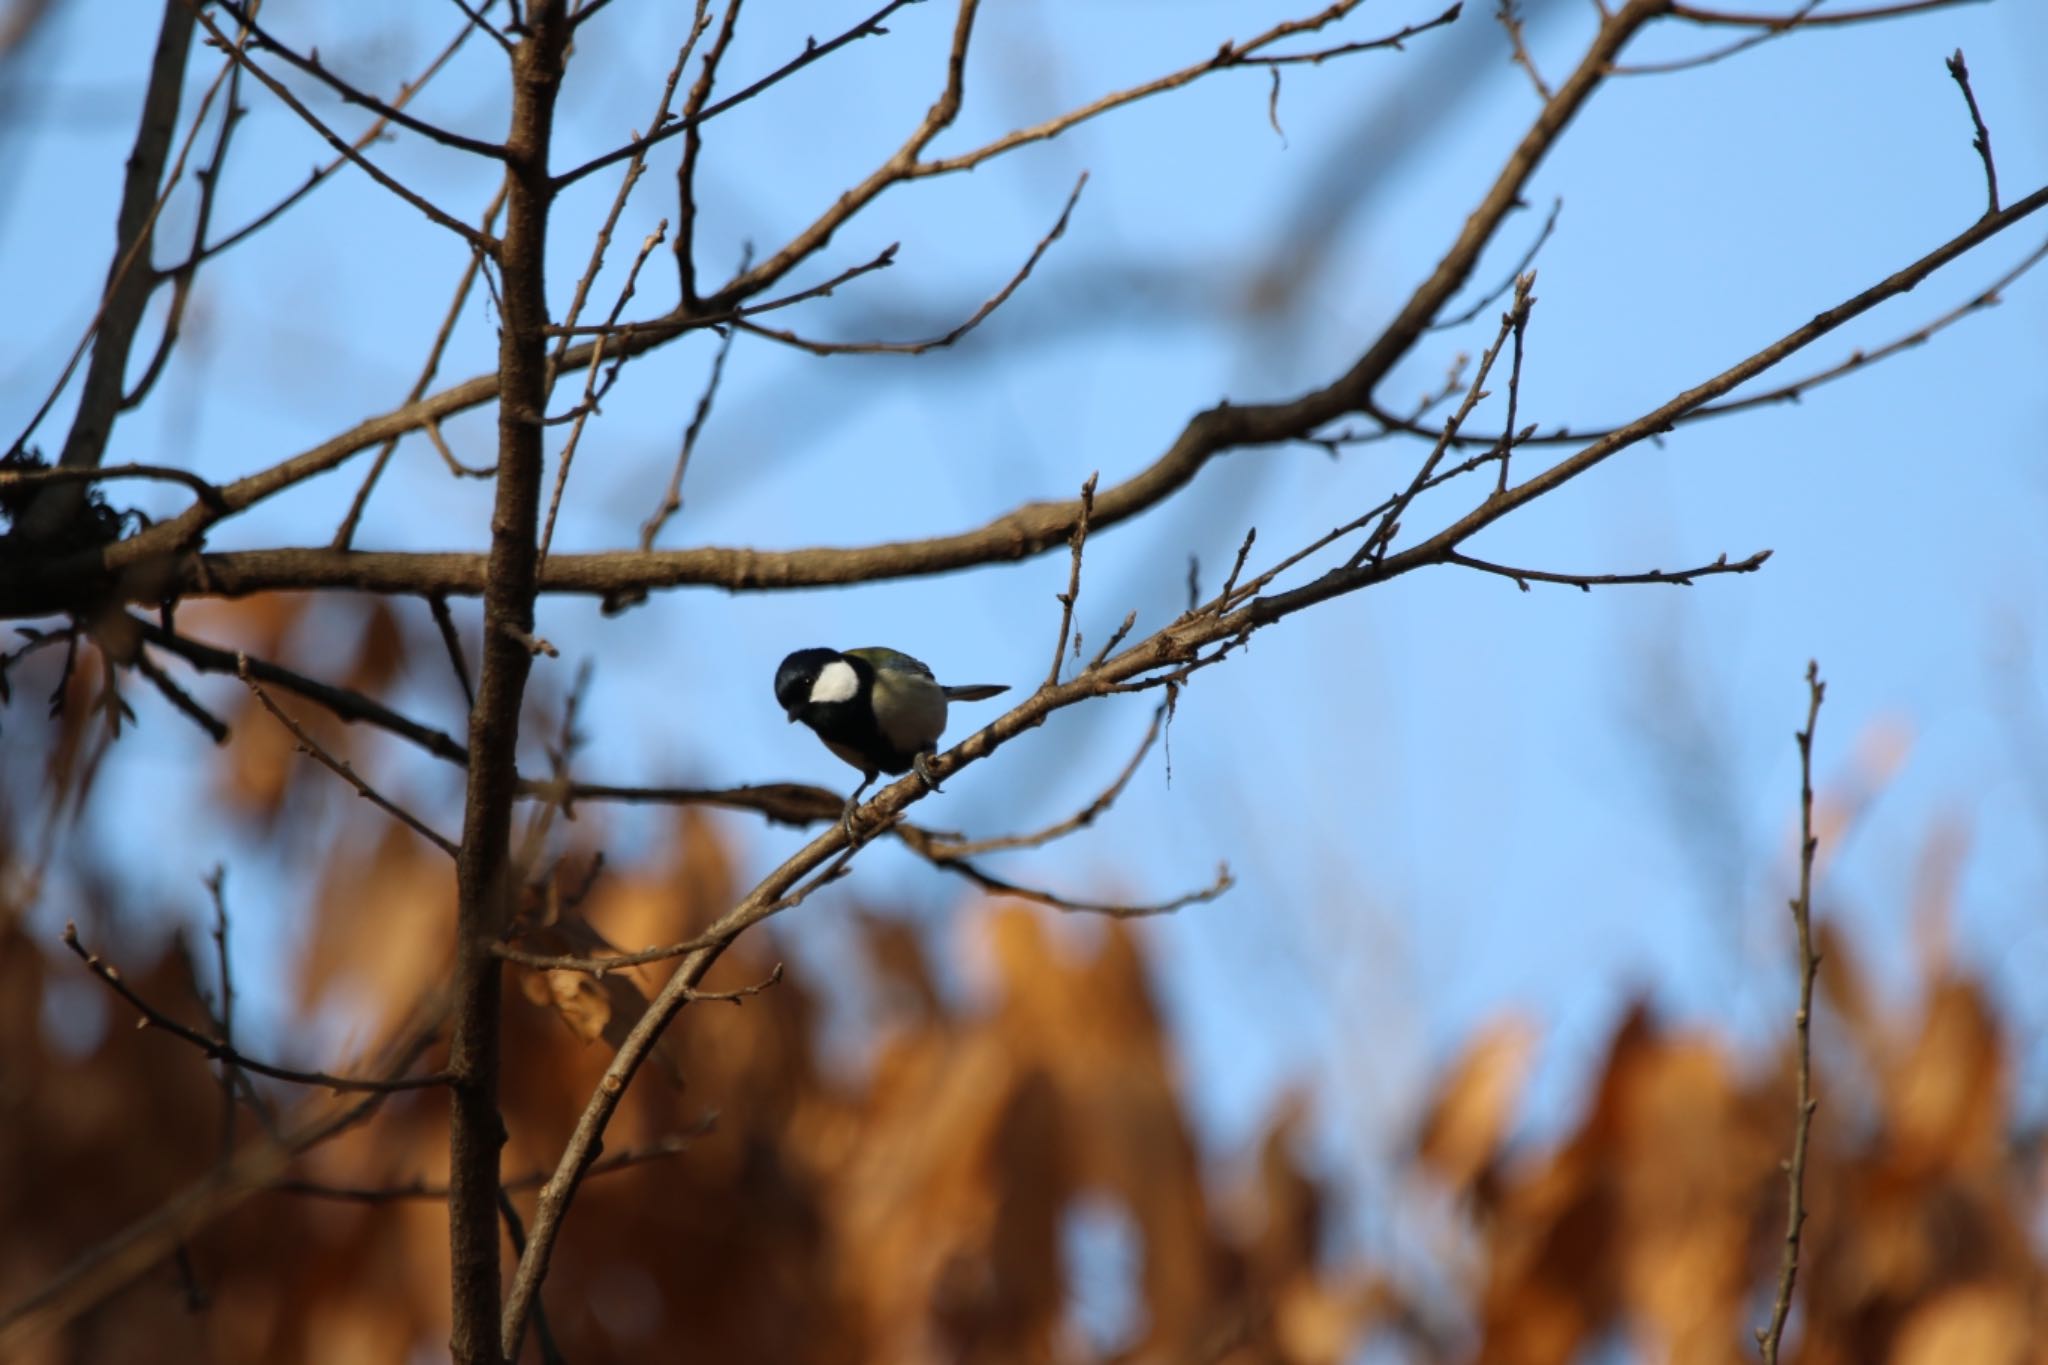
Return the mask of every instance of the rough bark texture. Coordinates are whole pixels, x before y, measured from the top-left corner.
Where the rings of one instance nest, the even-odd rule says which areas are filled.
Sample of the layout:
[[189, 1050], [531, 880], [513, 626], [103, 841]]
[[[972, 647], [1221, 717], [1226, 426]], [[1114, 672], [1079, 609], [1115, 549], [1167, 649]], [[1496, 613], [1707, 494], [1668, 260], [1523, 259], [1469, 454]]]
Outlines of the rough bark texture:
[[566, 15], [555, 0], [529, 6], [529, 30], [516, 47], [506, 228], [502, 241], [503, 313], [500, 347], [499, 461], [486, 590], [482, 661], [469, 735], [471, 757], [458, 876], [456, 1015], [450, 1058], [453, 1087], [450, 1195], [453, 1322], [450, 1354], [463, 1363], [499, 1360], [500, 1261], [498, 1223], [499, 1152], [505, 1136], [498, 1108], [500, 964], [491, 953], [508, 903], [510, 822], [515, 793], [518, 720], [531, 663], [537, 524], [543, 478], [546, 326], [545, 247], [551, 192], [546, 162], [566, 34]]

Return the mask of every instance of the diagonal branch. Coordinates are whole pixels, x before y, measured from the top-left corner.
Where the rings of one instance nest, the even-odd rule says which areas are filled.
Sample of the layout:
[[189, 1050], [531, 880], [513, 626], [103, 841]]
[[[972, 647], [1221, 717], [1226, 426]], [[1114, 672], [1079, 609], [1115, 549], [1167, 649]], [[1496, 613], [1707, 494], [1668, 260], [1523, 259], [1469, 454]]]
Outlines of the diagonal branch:
[[245, 655], [237, 659], [237, 674], [267, 710], [292, 733], [300, 749], [337, 774], [363, 797], [424, 838], [452, 858], [460, 857], [458, 846], [377, 790], [355, 772], [351, 764], [330, 753], [295, 720], [279, 706], [253, 675]]
[[[213, 0], [219, 7], [255, 37], [261, 48], [275, 53], [289, 65], [318, 80], [346, 102], [368, 110], [384, 122], [395, 124], [447, 147], [490, 159], [505, 160], [508, 154], [504, 146], [459, 134], [418, 118], [347, 81], [320, 61], [316, 50], [311, 56], [302, 55], [258, 25], [252, 8], [236, 0]], [[316, 131], [326, 131], [316, 122]]]
[[1169, 914], [1192, 905], [1212, 901], [1227, 893], [1236, 884], [1227, 864], [1220, 865], [1214, 879], [1201, 888], [1164, 901], [1144, 903], [1130, 903], [1075, 900], [999, 878], [962, 859], [950, 859], [934, 865], [965, 878], [988, 894], [1021, 899], [1063, 912], [1093, 914], [1118, 919], [1145, 918]]
[[[173, 271], [191, 269], [243, 242], [276, 220], [351, 162], [346, 153], [313, 170], [304, 182], [247, 222], [211, 245], [202, 247]], [[475, 10], [457, 0], [470, 19], [412, 81], [402, 83], [390, 103], [393, 108], [403, 108], [456, 56], [474, 31], [485, 31], [503, 43], [501, 35], [481, 18], [494, 6], [497, 0], [487, 0]], [[383, 118], [374, 119], [349, 145], [359, 152], [381, 138], [387, 125]]]
[[772, 86], [851, 43], [870, 36], [882, 36], [890, 31], [881, 25], [891, 14], [918, 0], [889, 0], [879, 9], [850, 28], [822, 43], [809, 41], [801, 53], [734, 94], [676, 121], [654, 128], [646, 134], [554, 177], [557, 191], [601, 169], [644, 152], [652, 146], [696, 126], [758, 96]]
[[[738, 329], [728, 328], [720, 340], [705, 383], [684, 433], [675, 463], [661, 500], [641, 527], [639, 548], [644, 552], [652, 550], [654, 542], [669, 519], [682, 508], [681, 490], [697, 443], [707, 422], [723, 376], [725, 365]], [[608, 608], [617, 605], [613, 599], [608, 599]]]
[[147, 619], [131, 616], [129, 620], [144, 641], [179, 657], [198, 671], [249, 677], [290, 691], [317, 704], [344, 721], [368, 723], [411, 742], [436, 757], [460, 765], [467, 764], [467, 748], [445, 732], [413, 720], [356, 691], [328, 684], [261, 658], [203, 643]]
[[413, 1077], [365, 1078], [343, 1076], [321, 1071], [283, 1067], [254, 1059], [223, 1040], [218, 1040], [174, 1020], [151, 1005], [125, 982], [119, 970], [82, 945], [75, 924], [67, 922], [62, 942], [83, 961], [93, 974], [140, 1014], [140, 1023], [168, 1034], [196, 1047], [208, 1060], [291, 1083], [324, 1088], [335, 1093], [382, 1093], [438, 1087], [447, 1083], [445, 1072]]
[[940, 336], [920, 341], [825, 342], [804, 337], [792, 331], [767, 327], [749, 320], [750, 310], [743, 310], [735, 326], [817, 355], [866, 354], [918, 355], [952, 346], [975, 329], [1007, 301], [1028, 278], [1053, 242], [1062, 236], [1089, 176], [1085, 171], [1079, 177], [1053, 226], [1041, 237], [1021, 267], [1008, 282], [961, 323]]
[[197, 20], [220, 46], [336, 151], [363, 171], [381, 186], [423, 213], [429, 220], [454, 233], [472, 246], [496, 254], [497, 242], [451, 215], [397, 180], [368, 159], [354, 144], [341, 138], [275, 77], [253, 62], [239, 46], [232, 44], [211, 17], [202, 9], [195, 10]]

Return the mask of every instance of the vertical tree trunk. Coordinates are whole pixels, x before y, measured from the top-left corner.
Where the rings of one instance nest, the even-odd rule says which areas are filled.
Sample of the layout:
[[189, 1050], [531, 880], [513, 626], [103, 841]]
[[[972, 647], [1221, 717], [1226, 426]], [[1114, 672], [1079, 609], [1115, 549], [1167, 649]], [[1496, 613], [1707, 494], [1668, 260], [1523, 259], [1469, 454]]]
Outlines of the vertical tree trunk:
[[465, 1365], [499, 1361], [500, 1262], [498, 1221], [499, 1155], [505, 1137], [497, 1105], [501, 968], [492, 951], [511, 897], [509, 854], [520, 711], [531, 662], [537, 523], [543, 477], [546, 325], [545, 253], [550, 205], [549, 144], [567, 34], [563, 0], [533, 0], [527, 7], [528, 28], [515, 49], [506, 224], [499, 255], [502, 283], [498, 469], [484, 610], [482, 660], [469, 734], [470, 761], [458, 879], [456, 1013], [449, 1066], [454, 1078], [450, 1150], [452, 1357]]

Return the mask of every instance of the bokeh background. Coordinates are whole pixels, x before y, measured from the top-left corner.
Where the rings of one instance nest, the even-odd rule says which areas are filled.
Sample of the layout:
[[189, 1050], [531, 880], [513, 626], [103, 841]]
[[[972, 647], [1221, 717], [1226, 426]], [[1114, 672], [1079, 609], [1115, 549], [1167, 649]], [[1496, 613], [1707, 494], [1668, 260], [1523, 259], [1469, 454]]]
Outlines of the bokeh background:
[[[1130, 1083], [1188, 1149], [1181, 1194], [1218, 1206], [1188, 1225], [1213, 1241], [1183, 1301], [1151, 1280], [1170, 1229], [1113, 1158], [1050, 1180], [1049, 1313], [1063, 1350], [1165, 1349], [1216, 1263], [1248, 1303], [1291, 1303], [1281, 1285], [1314, 1285], [1320, 1353], [1280, 1358], [1732, 1359], [1759, 1318], [1781, 1141], [1790, 1133], [1783, 1051], [1796, 982], [1784, 898], [1793, 883], [1803, 671], [1811, 657], [1830, 685], [1817, 754], [1824, 833], [1818, 911], [1838, 948], [1818, 1030], [1827, 1190], [1858, 1208], [1859, 1170], [1912, 1210], [1948, 1191], [1970, 1216], [1906, 1253], [1834, 1245], [1844, 1322], [1877, 1334], [1828, 1338], [1816, 1326], [1807, 1359], [1909, 1358], [1913, 1314], [1959, 1284], [2026, 1286], [2041, 1247], [2033, 1138], [2048, 1100], [2048, 359], [2043, 280], [1797, 402], [1685, 427], [1639, 448], [1478, 539], [1470, 548], [1505, 563], [1580, 573], [1775, 551], [1760, 574], [1691, 587], [1517, 590], [1449, 569], [1407, 577], [1263, 633], [1183, 696], [1167, 736], [1109, 817], [1002, 874], [1074, 894], [1159, 898], [1200, 884], [1226, 859], [1239, 878], [1224, 900], [1115, 932], [986, 904], [887, 846], [787, 919], [747, 961], [787, 960], [786, 1000], [679, 1025], [686, 1071], [721, 1077], [666, 1099], [678, 1124], [717, 1095], [722, 1128], [694, 1141], [753, 1149], [854, 1181], [855, 1150], [906, 1151], [930, 1108], [883, 1102], [911, 1039], [958, 1063], [979, 1029], [1038, 1059], [1057, 1113], [1095, 1114], [1076, 1052], [1143, 1052]], [[1282, 398], [1325, 381], [1360, 350], [1434, 262], [1537, 107], [1483, 5], [1393, 51], [1286, 71], [1225, 73], [1078, 128], [972, 173], [892, 190], [801, 283], [902, 243], [896, 266], [780, 318], [808, 336], [907, 339], [942, 334], [1002, 284], [1046, 231], [1077, 176], [1091, 177], [1066, 233], [1017, 296], [958, 346], [921, 357], [816, 357], [743, 335], [731, 355], [666, 545], [848, 546], [975, 526], [1024, 501], [1110, 483], [1154, 460], [1189, 413], [1220, 399]], [[1983, 210], [1983, 172], [1943, 57], [1966, 52], [2008, 200], [2048, 176], [2048, 13], [2021, 2], [1955, 6], [1896, 22], [1794, 33], [1712, 65], [1612, 81], [1580, 116], [1478, 274], [1473, 297], [1503, 278], [1561, 200], [1537, 263], [1521, 412], [1546, 430], [1622, 421], [1696, 383], [1966, 227]], [[120, 1070], [126, 1017], [57, 945], [67, 919], [140, 969], [182, 928], [203, 945], [204, 876], [227, 867], [244, 1045], [314, 1060], [344, 1055], [444, 966], [447, 887], [225, 681], [192, 689], [236, 722], [225, 749], [131, 683], [137, 722], [97, 758], [87, 691], [46, 726], [28, 669], [15, 676], [4, 744], [8, 952], [39, 1062]], [[590, 665], [578, 775], [616, 783], [841, 785], [848, 775], [768, 695], [789, 648], [887, 642], [955, 680], [1028, 683], [1044, 673], [1066, 557], [829, 593], [658, 595], [623, 618], [547, 600], [531, 762], [578, 667]], [[217, 481], [275, 462], [396, 403], [411, 386], [466, 253], [405, 205], [346, 172], [200, 276], [182, 340], [152, 401], [126, 416], [108, 458], [182, 465]], [[57, 0], [0, 68], [0, 406], [12, 437], [92, 317], [153, 33], [130, 0]], [[934, 5], [711, 125], [700, 174], [699, 274], [778, 244], [900, 142], [937, 91], [951, 15]], [[1095, 642], [1129, 611], [1155, 625], [1178, 612], [1191, 555], [1212, 589], [1248, 526], [1277, 555], [1405, 484], [1423, 448], [1402, 442], [1244, 451], [1215, 461], [1181, 498], [1091, 541], [1077, 624]], [[1119, 3], [990, 5], [980, 18], [968, 103], [941, 153], [1199, 58], [1292, 13], [1284, 5]], [[195, 636], [240, 642], [454, 728], [461, 703], [425, 610], [342, 598], [189, 604], [179, 616]], [[563, 507], [557, 550], [630, 545], [655, 505], [718, 340], [693, 335], [628, 366], [584, 440]], [[652, 942], [792, 851], [799, 833], [728, 815], [585, 807], [569, 838], [634, 879], [696, 879], [694, 901], [611, 909], [611, 932]], [[1114, 774], [1149, 714], [1143, 697], [1066, 712], [918, 809], [975, 835], [1058, 818]], [[618, 3], [584, 29], [566, 90], [558, 160], [592, 155], [648, 122], [686, 19], [677, 6]], [[455, 9], [394, 0], [345, 8], [271, 0], [265, 23], [370, 88], [395, 88], [460, 22]], [[413, 437], [370, 499], [360, 548], [481, 548], [489, 486], [449, 474]], [[1766, 386], [1894, 340], [1971, 298], [2043, 242], [2024, 225], [1767, 377]], [[215, 224], [241, 223], [328, 157], [318, 139], [259, 88], [237, 138]], [[1686, 1185], [1698, 1203], [1664, 1208], [1619, 1186], [1607, 1234], [1553, 1240], [1518, 1281], [1503, 1230], [1569, 1222], [1574, 1172], [1642, 1167], [1641, 1188]], [[368, 456], [235, 520], [211, 549], [326, 542]], [[866, 11], [766, 6], [745, 16], [723, 78], [736, 86]], [[455, 829], [460, 783], [378, 736], [332, 732], [352, 758], [444, 829]], [[413, 107], [491, 136], [503, 123], [495, 50], [471, 42]], [[672, 1271], [644, 1261], [609, 1309], [590, 1299], [572, 1359], [658, 1334]], [[402, 136], [375, 149], [381, 164], [461, 216], [496, 187], [489, 168]], [[918, 1323], [934, 1359], [1015, 1343], [938, 1290], [860, 1320]], [[1491, 340], [1499, 308], [1431, 337], [1382, 390], [1400, 407]], [[671, 142], [652, 157], [594, 296], [607, 307], [633, 248], [673, 207]], [[390, 1180], [433, 1174], [437, 1115], [405, 1108], [357, 1151]], [[561, 205], [552, 285], [564, 298], [617, 182], [594, 176]], [[1577, 59], [1590, 6], [1544, 0], [1526, 8], [1536, 65], [1555, 82]], [[442, 371], [448, 381], [493, 363], [496, 317], [482, 293], [464, 311]], [[125, 1216], [110, 1202], [70, 1243], [54, 1235], [8, 1277], [9, 1299]], [[838, 1095], [831, 1133], [794, 1138], [744, 1107]], [[1038, 1081], [989, 1085], [976, 1143], [1030, 1121]], [[527, 1004], [535, 1068], [595, 1073], [573, 1038]], [[1647, 63], [1722, 45], [1730, 31], [1662, 24], [1629, 52]], [[1284, 1252], [1232, 1231], [1222, 1190], [1257, 1190], [1245, 1225], [1302, 1212]], [[549, 1160], [575, 1087], [534, 1105], [525, 1166]], [[203, 1068], [165, 1105], [191, 1105], [193, 1164], [218, 1138]], [[1382, 1], [1344, 34], [1374, 37], [1437, 12]], [[457, 454], [490, 457], [488, 410], [445, 424]], [[629, 316], [673, 304], [674, 275], [657, 255]], [[183, 505], [171, 487], [122, 485], [115, 501], [159, 516]], [[1583, 1295], [1575, 1328], [1500, 1286]], [[413, 1337], [436, 1344], [431, 1254]], [[289, 83], [344, 128], [358, 118], [308, 81]], [[790, 1036], [746, 1071], [751, 1023]], [[1060, 1150], [1120, 1150], [1077, 1118]], [[1668, 1250], [1681, 1228], [1714, 1226], [1716, 1251]], [[994, 1158], [960, 1179], [1031, 1188]], [[194, 201], [167, 206], [160, 238], [190, 232]], [[62, 396], [35, 441], [54, 449], [70, 410]], [[1066, 1005], [1016, 1003], [1075, 974]]]

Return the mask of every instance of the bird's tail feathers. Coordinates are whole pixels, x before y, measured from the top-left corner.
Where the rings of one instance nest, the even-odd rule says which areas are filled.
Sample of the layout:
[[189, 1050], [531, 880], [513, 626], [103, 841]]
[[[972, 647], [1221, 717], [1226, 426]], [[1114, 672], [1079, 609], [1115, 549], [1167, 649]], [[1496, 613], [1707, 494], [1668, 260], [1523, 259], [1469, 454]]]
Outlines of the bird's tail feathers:
[[948, 699], [955, 701], [977, 701], [990, 698], [1009, 690], [1008, 685], [969, 685], [967, 686], [947, 686], [943, 688]]

